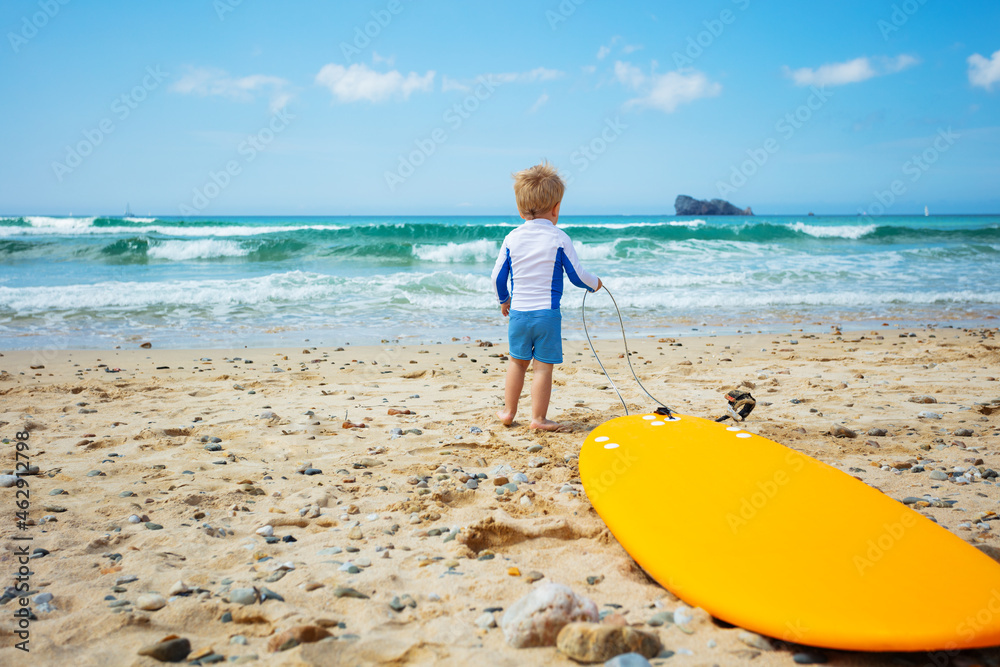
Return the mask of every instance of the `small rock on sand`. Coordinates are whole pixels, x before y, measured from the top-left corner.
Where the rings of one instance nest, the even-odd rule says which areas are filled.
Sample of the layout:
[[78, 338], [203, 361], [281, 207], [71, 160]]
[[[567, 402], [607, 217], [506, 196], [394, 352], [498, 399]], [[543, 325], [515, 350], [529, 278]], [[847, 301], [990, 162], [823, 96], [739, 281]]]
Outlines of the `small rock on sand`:
[[830, 430], [831, 435], [840, 438], [856, 438], [857, 434], [855, 431], [842, 425], [833, 425]]
[[491, 612], [485, 612], [476, 619], [475, 624], [482, 629], [487, 630], [496, 626], [496, 622], [494, 614]]
[[167, 604], [167, 600], [161, 595], [154, 593], [150, 594], [145, 594], [141, 595], [137, 598], [136, 605], [137, 608], [148, 611], [155, 611], [161, 609]]
[[258, 594], [255, 588], [238, 588], [230, 591], [229, 596], [230, 602], [243, 605], [251, 605], [258, 601]]
[[637, 653], [627, 653], [615, 657], [604, 663], [604, 667], [650, 667], [649, 661], [644, 657]]
[[546, 583], [537, 587], [530, 593], [519, 600], [506, 611], [502, 619], [501, 624], [506, 641], [515, 648], [521, 648], [554, 645], [560, 631], [570, 623], [578, 621], [598, 622], [599, 618], [596, 604], [588, 598], [578, 595], [565, 585], [553, 583]]
[[172, 585], [168, 592], [170, 596], [180, 595], [184, 595], [190, 592], [189, 588], [183, 581], [179, 580]]
[[758, 634], [749, 631], [741, 630], [737, 636], [738, 640], [747, 645], [762, 651], [771, 651], [775, 650], [773, 644], [766, 638]]
[[301, 644], [312, 643], [331, 636], [327, 630], [321, 627], [313, 625], [303, 625], [293, 627], [272, 637], [268, 642], [268, 649], [271, 653], [290, 649]]
[[602, 662], [626, 653], [638, 653], [648, 658], [656, 656], [663, 649], [660, 640], [652, 633], [627, 626], [613, 626], [605, 624], [573, 622], [567, 625], [558, 633], [557, 646], [559, 651], [576, 661], [585, 663]]
[[151, 657], [161, 662], [179, 662], [185, 659], [191, 651], [190, 641], [185, 638], [172, 637], [153, 644], [148, 645], [139, 649], [138, 654]]

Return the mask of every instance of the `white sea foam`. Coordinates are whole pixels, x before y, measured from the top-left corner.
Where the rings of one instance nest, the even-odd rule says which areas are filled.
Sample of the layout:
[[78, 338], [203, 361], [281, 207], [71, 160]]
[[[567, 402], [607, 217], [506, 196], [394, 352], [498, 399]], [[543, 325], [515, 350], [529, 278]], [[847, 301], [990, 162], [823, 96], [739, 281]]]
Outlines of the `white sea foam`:
[[127, 217], [123, 219], [129, 222], [144, 223], [151, 223], [156, 221], [156, 218], [131, 217]]
[[922, 306], [956, 304], [1000, 304], [1000, 291], [988, 292], [976, 292], [965, 290], [950, 292], [925, 292], [863, 291], [831, 293], [783, 290], [746, 292], [742, 291], [692, 291], [651, 290], [643, 291], [630, 290], [616, 297], [619, 307], [633, 309], [657, 309], [666, 307], [673, 311], [705, 309], [731, 310], [751, 314], [770, 308], [793, 307], [825, 308], [836, 307], [853, 309], [860, 308], [885, 308], [895, 306]]
[[35, 314], [56, 311], [100, 311], [106, 314], [139, 311], [149, 308], [175, 309], [210, 308], [214, 314], [224, 318], [227, 307], [242, 308], [249, 306], [261, 312], [304, 305], [311, 311], [358, 306], [365, 308], [391, 306], [395, 298], [401, 295], [417, 300], [423, 307], [444, 307], [459, 310], [469, 308], [470, 303], [482, 302], [491, 306], [489, 276], [482, 274], [459, 274], [448, 272], [422, 273], [405, 272], [348, 278], [295, 270], [250, 278], [147, 281], [108, 281], [97, 283], [38, 287], [0, 287], [0, 310], [12, 310], [20, 314]]
[[[105, 317], [158, 309], [168, 317], [180, 319], [196, 311], [226, 320], [228, 312], [245, 313], [248, 307], [262, 316], [304, 309], [313, 315], [336, 312], [356, 312], [357, 316], [368, 318], [376, 311], [391, 319], [390, 309], [439, 311], [444, 319], [453, 319], [460, 313], [494, 310], [489, 277], [483, 273], [460, 273], [445, 271], [429, 273], [401, 272], [368, 276], [342, 277], [310, 272], [292, 271], [248, 278], [117, 282], [38, 287], [0, 287], [0, 310], [29, 316], [96, 312]], [[626, 316], [637, 317], [636, 311], [672, 313], [709, 308], [747, 313], [782, 307], [835, 308], [889, 308], [901, 306], [1000, 305], [1000, 291], [946, 290], [921, 291], [877, 287], [865, 290], [817, 290], [803, 284], [794, 289], [773, 285], [767, 289], [739, 290], [727, 287], [750, 284], [763, 285], [755, 275], [738, 271], [696, 275], [673, 273], [654, 276], [620, 277], [604, 276]], [[610, 305], [600, 294], [587, 304], [602, 312]], [[576, 290], [567, 289], [563, 305], [578, 304]]]
[[35, 216], [27, 216], [22, 218], [29, 223], [35, 230], [52, 230], [56, 233], [60, 233], [68, 231], [86, 229], [90, 228], [96, 217], [57, 217]]
[[818, 238], [840, 238], [856, 240], [876, 231], [877, 225], [872, 224], [866, 225], [840, 225], [830, 226], [810, 225], [800, 222], [796, 222], [786, 226], [791, 230], [806, 234]]
[[237, 242], [228, 240], [208, 239], [189, 241], [168, 241], [150, 246], [146, 255], [151, 258], [180, 261], [195, 259], [244, 256], [250, 252], [250, 248], [244, 248]]
[[648, 227], [679, 227], [696, 228], [705, 225], [707, 221], [700, 219], [685, 221], [680, 221], [676, 220], [656, 222], [636, 222], [614, 223], [559, 223], [560, 227], [565, 228], [622, 229]]
[[479, 240], [463, 243], [450, 242], [443, 245], [414, 245], [413, 254], [416, 258], [424, 261], [444, 263], [467, 262], [491, 262], [496, 259], [499, 251], [499, 244], [495, 242], [486, 240]]
[[0, 307], [11, 309], [19, 313], [34, 313], [57, 310], [133, 311], [151, 307], [232, 306], [255, 306], [272, 302], [310, 302], [329, 298], [329, 289], [335, 278], [296, 271], [244, 279], [214, 279], [123, 282], [116, 281], [48, 287], [0, 288]]
[[[32, 223], [33, 227], [0, 227], [0, 237], [6, 237], [47, 234], [68, 236], [77, 235], [110, 235], [135, 234], [138, 230], [134, 227], [121, 227], [117, 226], [95, 227], [89, 225], [95, 218], [47, 218], [31, 217], [26, 219]], [[167, 236], [183, 237], [200, 236], [245, 237], [276, 233], [306, 230], [331, 230], [336, 231], [350, 228], [342, 225], [265, 226], [242, 225], [238, 226], [194, 226], [188, 227], [164, 225], [151, 225], [141, 229], [142, 233], [157, 233]], [[36, 225], [35, 220], [50, 221], [56, 222]], [[63, 221], [77, 221], [72, 223]]]
[[615, 254], [618, 241], [610, 241], [612, 242], [590, 244], [574, 242], [574, 246], [578, 256], [582, 260], [602, 260], [612, 258]]

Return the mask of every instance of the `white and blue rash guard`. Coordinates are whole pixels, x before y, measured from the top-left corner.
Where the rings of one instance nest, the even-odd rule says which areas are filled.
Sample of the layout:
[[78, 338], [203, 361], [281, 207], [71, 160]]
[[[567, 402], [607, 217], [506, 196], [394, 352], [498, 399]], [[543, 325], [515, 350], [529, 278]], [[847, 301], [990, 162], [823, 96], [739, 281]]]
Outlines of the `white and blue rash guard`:
[[567, 234], [546, 219], [533, 219], [526, 222], [509, 233], [504, 240], [492, 273], [492, 280], [497, 298], [501, 304], [511, 299], [510, 309], [520, 311], [530, 311], [559, 308], [563, 289], [563, 271], [567, 275], [572, 284], [593, 292], [598, 288], [599, 280], [597, 276], [583, 269], [571, 240]]

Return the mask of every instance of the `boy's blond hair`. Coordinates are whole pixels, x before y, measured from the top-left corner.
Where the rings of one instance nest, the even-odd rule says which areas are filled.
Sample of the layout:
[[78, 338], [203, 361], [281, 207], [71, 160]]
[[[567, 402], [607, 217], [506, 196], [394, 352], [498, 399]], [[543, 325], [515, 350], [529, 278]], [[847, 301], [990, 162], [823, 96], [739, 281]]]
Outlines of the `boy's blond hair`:
[[516, 201], [519, 212], [530, 219], [550, 212], [563, 198], [565, 185], [554, 166], [544, 161], [540, 164], [513, 174]]

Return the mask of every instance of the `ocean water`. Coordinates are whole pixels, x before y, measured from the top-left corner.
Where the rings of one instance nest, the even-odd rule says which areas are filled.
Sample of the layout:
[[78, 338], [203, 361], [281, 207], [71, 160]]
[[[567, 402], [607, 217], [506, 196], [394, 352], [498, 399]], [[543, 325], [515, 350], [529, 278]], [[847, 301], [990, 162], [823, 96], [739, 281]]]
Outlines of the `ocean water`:
[[[449, 341], [453, 338], [505, 339], [506, 327], [492, 296], [489, 275], [503, 237], [521, 221], [515, 217], [61, 217], [0, 217], [0, 349], [129, 347], [147, 339], [157, 347], [264, 347], [309, 342], [314, 345]], [[559, 224], [573, 239], [585, 267], [601, 276], [620, 306], [630, 335], [826, 329], [835, 324], [850, 328], [934, 323], [959, 326], [994, 325], [1000, 300], [1000, 216], [861, 217], [763, 216], [748, 217], [608, 216], [564, 217]], [[607, 294], [588, 296], [588, 324], [601, 334], [613, 333], [618, 323]], [[581, 338], [580, 307], [583, 291], [566, 284], [563, 301], [564, 336]]]

